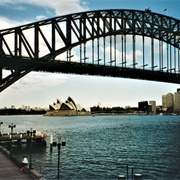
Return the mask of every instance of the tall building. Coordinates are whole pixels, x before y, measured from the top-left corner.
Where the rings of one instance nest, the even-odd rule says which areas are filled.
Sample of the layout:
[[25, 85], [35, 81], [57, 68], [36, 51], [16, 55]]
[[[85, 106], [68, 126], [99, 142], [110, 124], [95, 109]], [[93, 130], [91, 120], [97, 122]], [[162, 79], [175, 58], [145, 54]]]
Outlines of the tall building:
[[180, 89], [177, 89], [177, 92], [174, 93], [174, 112], [180, 112]]
[[153, 114], [156, 114], [156, 101], [149, 101], [149, 104], [152, 106], [152, 110]]
[[173, 113], [174, 107], [174, 97], [172, 93], [168, 93], [168, 94], [162, 96], [162, 106], [163, 110], [171, 113], [172, 111]]
[[168, 109], [169, 107], [173, 107], [174, 105], [174, 98], [172, 93], [168, 93], [166, 96], [167, 104]]
[[162, 108], [165, 112], [167, 109], [167, 104], [166, 99], [166, 95], [162, 95]]
[[139, 111], [147, 112], [148, 114], [148, 102], [146, 101], [140, 101], [142, 102], [138, 102], [138, 107]]

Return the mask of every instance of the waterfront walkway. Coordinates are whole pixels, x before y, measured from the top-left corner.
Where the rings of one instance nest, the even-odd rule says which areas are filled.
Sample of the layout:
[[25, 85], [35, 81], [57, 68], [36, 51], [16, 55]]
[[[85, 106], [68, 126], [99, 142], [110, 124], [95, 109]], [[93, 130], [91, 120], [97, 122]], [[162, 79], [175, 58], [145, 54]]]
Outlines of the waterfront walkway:
[[24, 180], [28, 180], [33, 179], [29, 174], [24, 171], [22, 172], [20, 171], [18, 166], [10, 159], [4, 154], [0, 151], [0, 180], [11, 180], [9, 179], [15, 180], [19, 180], [23, 179]]
[[38, 180], [44, 180], [44, 176], [39, 173], [34, 169], [28, 170], [27, 168], [26, 171], [20, 171], [20, 166], [21, 162], [17, 159], [11, 155], [9, 151], [1, 146], [0, 147], [0, 180], [33, 180], [31, 179]]

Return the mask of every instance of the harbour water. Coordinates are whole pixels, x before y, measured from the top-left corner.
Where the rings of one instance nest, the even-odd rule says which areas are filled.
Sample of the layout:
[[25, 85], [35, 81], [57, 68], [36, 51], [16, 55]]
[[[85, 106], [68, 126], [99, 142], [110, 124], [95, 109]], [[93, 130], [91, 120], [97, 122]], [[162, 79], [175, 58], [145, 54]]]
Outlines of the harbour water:
[[[55, 142], [59, 139], [66, 142], [66, 146], [61, 147], [60, 156], [60, 178], [63, 180], [71, 179], [76, 180], [84, 179], [89, 180], [117, 180], [117, 175], [122, 174], [126, 175], [126, 165], [128, 165], [128, 175], [130, 180], [131, 178], [132, 168], [134, 168], [134, 173], [140, 173], [143, 175], [143, 179], [161, 180], [180, 180], [180, 116], [138, 116], [133, 115], [111, 116], [94, 116], [50, 117], [37, 115], [39, 116], [1, 116], [0, 119], [3, 123], [1, 127], [3, 132], [10, 132], [10, 128], [7, 127], [13, 122], [16, 126], [13, 132], [22, 132], [30, 129], [43, 131], [47, 133], [47, 147], [32, 145], [31, 151], [32, 157], [32, 164], [34, 168], [38, 167], [47, 180], [57, 179], [58, 163], [58, 152], [57, 147], [54, 147], [52, 153], [50, 151], [50, 136], [52, 133]], [[10, 147], [11, 153], [20, 158], [24, 153], [29, 158], [29, 150], [27, 146], [18, 147], [15, 144]]]

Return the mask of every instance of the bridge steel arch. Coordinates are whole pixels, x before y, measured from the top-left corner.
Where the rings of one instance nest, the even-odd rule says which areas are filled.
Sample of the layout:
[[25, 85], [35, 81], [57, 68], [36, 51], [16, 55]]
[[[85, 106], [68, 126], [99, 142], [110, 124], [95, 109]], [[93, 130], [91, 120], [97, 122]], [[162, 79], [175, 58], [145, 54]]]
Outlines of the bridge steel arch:
[[[56, 72], [107, 76], [140, 79], [174, 83], [180, 83], [180, 20], [160, 14], [154, 13], [149, 10], [142, 11], [136, 10], [98, 10], [72, 14], [57, 17], [49, 19], [12, 28], [0, 30], [0, 92], [16, 81], [32, 71]], [[4, 70], [8, 70], [10, 72], [5, 76]], [[131, 45], [131, 50], [128, 49]]]

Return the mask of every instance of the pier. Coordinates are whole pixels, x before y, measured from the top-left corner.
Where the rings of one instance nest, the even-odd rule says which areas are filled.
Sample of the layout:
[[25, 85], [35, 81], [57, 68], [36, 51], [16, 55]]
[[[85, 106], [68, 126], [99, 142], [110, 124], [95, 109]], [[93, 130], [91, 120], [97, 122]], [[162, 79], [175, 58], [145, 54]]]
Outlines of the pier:
[[41, 144], [46, 145], [46, 133], [42, 132], [33, 131], [33, 132], [28, 131], [25, 133], [8, 133], [0, 134], [0, 143], [8, 142], [19, 143], [29, 143], [31, 140], [32, 144], [34, 142], [43, 143]]

